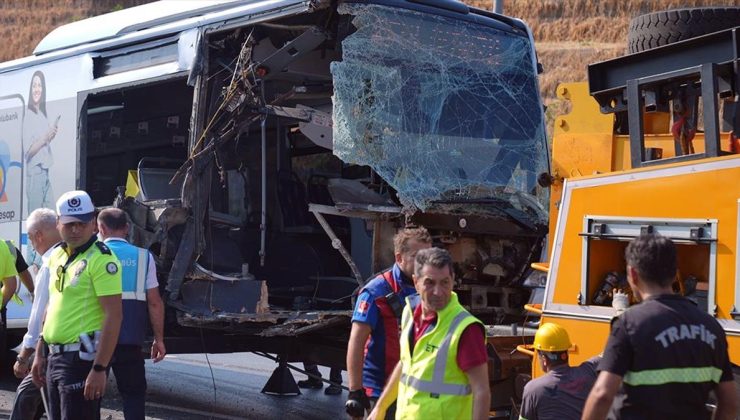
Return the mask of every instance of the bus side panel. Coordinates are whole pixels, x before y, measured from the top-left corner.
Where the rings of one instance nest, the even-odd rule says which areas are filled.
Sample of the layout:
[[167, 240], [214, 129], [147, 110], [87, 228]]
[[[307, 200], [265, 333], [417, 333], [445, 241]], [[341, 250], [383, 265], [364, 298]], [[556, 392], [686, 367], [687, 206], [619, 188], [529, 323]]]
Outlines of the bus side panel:
[[[61, 193], [75, 188], [78, 162], [77, 131], [77, 92], [88, 86], [92, 78], [91, 60], [89, 56], [79, 56], [27, 68], [0, 75], [0, 239], [11, 239], [23, 253], [28, 264], [40, 264], [40, 256], [35, 253], [27, 240], [23, 222], [32, 210], [42, 207], [54, 208], [56, 199]], [[18, 293], [24, 302], [22, 306], [12, 302], [8, 307], [8, 327], [25, 327], [31, 304], [30, 296], [24, 288]]]

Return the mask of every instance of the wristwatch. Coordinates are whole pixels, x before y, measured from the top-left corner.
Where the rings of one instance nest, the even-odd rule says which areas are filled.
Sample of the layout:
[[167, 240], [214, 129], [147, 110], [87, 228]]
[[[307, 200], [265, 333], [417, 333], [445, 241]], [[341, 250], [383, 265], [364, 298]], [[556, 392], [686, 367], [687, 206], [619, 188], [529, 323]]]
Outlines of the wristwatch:
[[104, 366], [100, 364], [94, 364], [93, 366], [93, 370], [96, 372], [102, 372], [107, 370], [107, 366]]

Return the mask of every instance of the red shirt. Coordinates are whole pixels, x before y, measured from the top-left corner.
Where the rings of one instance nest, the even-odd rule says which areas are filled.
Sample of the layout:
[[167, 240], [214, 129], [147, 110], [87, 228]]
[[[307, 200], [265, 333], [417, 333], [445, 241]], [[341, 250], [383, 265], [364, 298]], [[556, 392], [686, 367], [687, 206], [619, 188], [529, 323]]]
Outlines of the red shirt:
[[[470, 324], [462, 333], [458, 346], [457, 363], [461, 370], [467, 371], [482, 364], [487, 363], [488, 358], [486, 348], [483, 330], [478, 324]], [[437, 318], [436, 314], [423, 318], [421, 312], [421, 303], [415, 309], [413, 314], [414, 328], [413, 340], [411, 343], [411, 352], [416, 343], [426, 332], [431, 331], [436, 323]]]

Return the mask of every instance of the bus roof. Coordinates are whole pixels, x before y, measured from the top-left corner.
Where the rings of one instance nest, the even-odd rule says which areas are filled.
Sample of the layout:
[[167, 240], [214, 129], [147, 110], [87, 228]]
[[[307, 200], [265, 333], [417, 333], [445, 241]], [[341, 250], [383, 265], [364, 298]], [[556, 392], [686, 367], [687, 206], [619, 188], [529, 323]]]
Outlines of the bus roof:
[[310, 1], [306, 0], [162, 0], [156, 2], [86, 19], [59, 27], [46, 36], [38, 45], [33, 55], [0, 63], [0, 74], [93, 51], [103, 51], [174, 35], [192, 28], [216, 25], [221, 29], [227, 29], [232, 25], [238, 25], [258, 19], [265, 14], [276, 15], [287, 15], [308, 10], [321, 0]]
[[43, 38], [34, 51], [34, 56], [58, 50], [93, 42], [117, 37], [129, 33], [221, 10], [234, 6], [240, 0], [162, 0], [105, 14], [74, 22], [58, 27]]

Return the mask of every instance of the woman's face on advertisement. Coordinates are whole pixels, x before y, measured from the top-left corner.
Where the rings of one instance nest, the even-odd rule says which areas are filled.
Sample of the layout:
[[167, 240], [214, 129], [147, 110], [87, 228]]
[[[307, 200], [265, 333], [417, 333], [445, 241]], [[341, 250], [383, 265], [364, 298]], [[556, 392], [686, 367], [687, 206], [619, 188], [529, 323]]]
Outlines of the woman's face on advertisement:
[[32, 80], [32, 103], [36, 105], [40, 104], [42, 96], [42, 83], [39, 76], [35, 76]]

